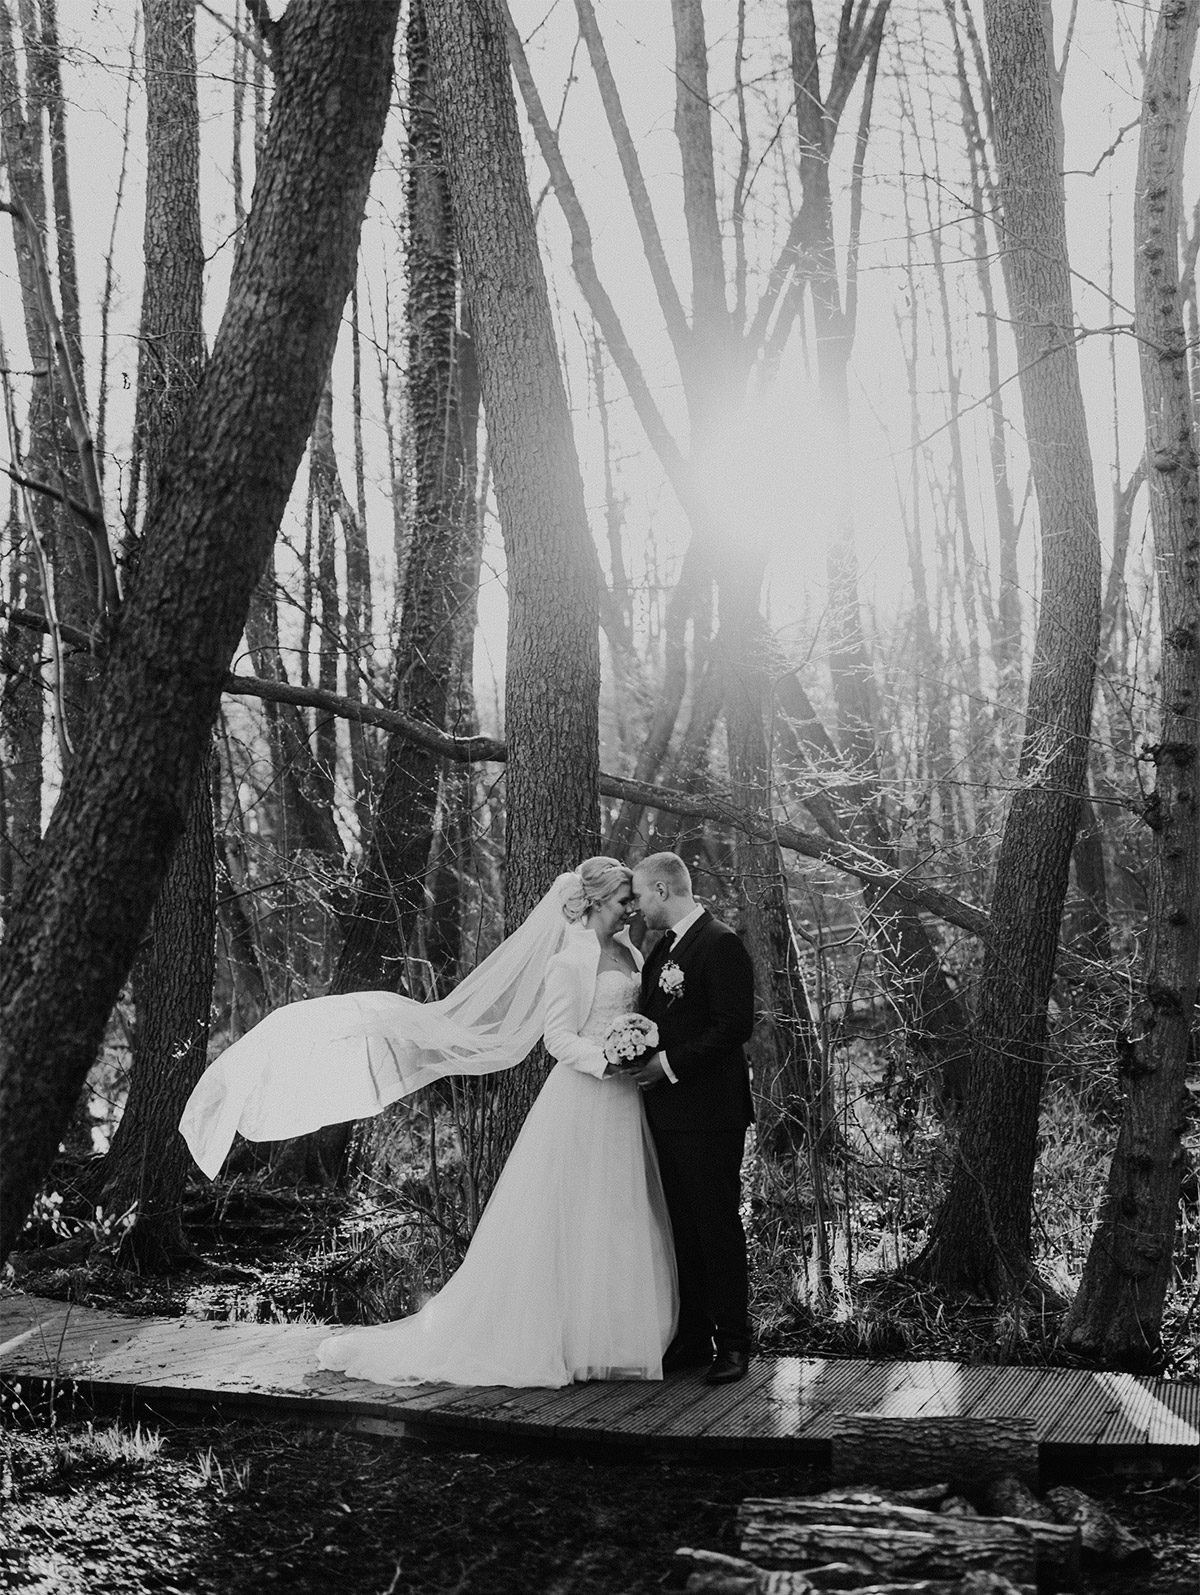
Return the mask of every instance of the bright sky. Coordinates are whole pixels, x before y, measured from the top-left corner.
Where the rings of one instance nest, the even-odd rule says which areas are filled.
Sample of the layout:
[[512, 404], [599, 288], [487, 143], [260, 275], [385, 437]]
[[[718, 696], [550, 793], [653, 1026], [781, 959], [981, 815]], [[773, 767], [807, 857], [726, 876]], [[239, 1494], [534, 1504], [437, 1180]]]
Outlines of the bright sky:
[[[985, 432], [983, 342], [964, 196], [965, 157], [942, 7], [925, 0], [895, 0], [877, 91], [865, 189], [859, 323], [853, 370], [853, 457], [842, 465], [852, 478], [864, 603], [883, 629], [908, 596], [900, 495], [911, 482], [910, 405], [902, 351], [911, 302], [905, 271], [905, 193], [914, 229], [920, 344], [920, 431], [931, 436], [920, 499], [926, 531], [946, 512], [948, 399], [930, 227], [938, 228], [946, 263], [954, 355], [961, 368], [964, 439], [975, 544], [990, 555], [993, 535]], [[140, 82], [132, 81], [131, 134], [122, 202], [114, 232], [135, 0], [60, 0], [84, 315], [88, 391], [96, 405], [106, 253], [114, 236], [108, 443], [119, 457], [127, 454], [139, 304], [143, 113]], [[1145, 8], [1112, 0], [1080, 0], [1064, 100], [1070, 224], [1080, 323], [1095, 330], [1130, 321], [1133, 182], [1140, 73], [1135, 58]], [[824, 602], [823, 470], [830, 464], [802, 341], [794, 334], [768, 399], [733, 426], [725, 452], [706, 461], [712, 499], [736, 539], [765, 524], [772, 529], [769, 613], [800, 654], [808, 653]], [[552, 119], [575, 62], [562, 122], [562, 146], [593, 229], [598, 264], [661, 406], [683, 442], [680, 392], [619, 172], [570, 0], [514, 0], [513, 9]], [[673, 117], [673, 48], [667, 0], [597, 0], [597, 11], [685, 305], [689, 294]], [[783, 0], [755, 0], [749, 7], [746, 71], [754, 176], [746, 226], [754, 305], [761, 266], [777, 250], [797, 196]], [[210, 336], [218, 321], [232, 255], [231, 50], [227, 31], [202, 11], [199, 26], [204, 127], [203, 208], [210, 272], [207, 309]], [[591, 326], [571, 276], [566, 231], [552, 194], [538, 214], [593, 524], [603, 546], [603, 488], [598, 425], [586, 365]], [[620, 492], [627, 497], [627, 537], [635, 575], [647, 577], [647, 542], [667, 567], [681, 548], [682, 520], [610, 366], [607, 373]], [[363, 236], [363, 330], [382, 329], [387, 299], [395, 321], [402, 300], [400, 126], [392, 125]], [[735, 0], [708, 0], [707, 15], [722, 209], [727, 216], [736, 153], [732, 76]], [[1095, 335], [1081, 345], [1102, 524], [1107, 529], [1114, 457], [1109, 337]], [[391, 559], [391, 520], [375, 362], [366, 348], [371, 544], [381, 576]], [[481, 609], [480, 686], [502, 666], [504, 612], [499, 541], [493, 530]], [[1139, 454], [1140, 406], [1132, 339], [1116, 338], [1121, 469], [1126, 476]], [[0, 320], [14, 365], [20, 345], [20, 313], [8, 228], [0, 244]], [[859, 116], [857, 93], [847, 108], [835, 163], [839, 239], [846, 235], [846, 148]], [[1026, 483], [1015, 384], [1006, 390], [1014, 486], [1019, 503]], [[343, 469], [349, 482], [348, 348], [335, 369]], [[542, 197], [546, 172], [527, 137], [532, 192]], [[1032, 584], [1034, 549], [1028, 518], [1022, 544], [1024, 580]], [[1106, 300], [1110, 215], [1115, 257], [1113, 308]], [[818, 5], [827, 52], [834, 5]], [[1071, 5], [1054, 0], [1060, 39]], [[232, 18], [234, 0], [213, 0], [214, 9]], [[914, 106], [910, 123], [902, 113], [902, 89]], [[243, 153], [249, 181], [253, 157], [247, 136]]]

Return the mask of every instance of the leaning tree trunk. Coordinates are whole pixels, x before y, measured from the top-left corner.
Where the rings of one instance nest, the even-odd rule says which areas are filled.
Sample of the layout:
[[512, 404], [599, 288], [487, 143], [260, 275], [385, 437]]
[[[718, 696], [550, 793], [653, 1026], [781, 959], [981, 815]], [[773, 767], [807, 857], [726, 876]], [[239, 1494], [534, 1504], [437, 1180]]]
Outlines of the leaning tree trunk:
[[1162, 705], [1160, 741], [1149, 752], [1156, 767], [1156, 784], [1144, 816], [1154, 835], [1144, 987], [1129, 1041], [1119, 1054], [1125, 1092], [1124, 1114], [1100, 1217], [1078, 1292], [1063, 1329], [1069, 1350], [1114, 1365], [1143, 1369], [1160, 1361], [1162, 1308], [1170, 1277], [1182, 1170], [1186, 1064], [1200, 958], [1200, 808], [1195, 785], [1200, 769], [1200, 568], [1200, 490], [1178, 257], [1182, 169], [1186, 136], [1189, 77], [1200, 19], [1200, 8], [1186, 0], [1163, 0], [1145, 81], [1135, 204], [1135, 317], [1141, 368], [1160, 612]]
[[157, 511], [144, 528], [139, 579], [120, 617], [88, 728], [0, 950], [0, 1256], [9, 1251], [46, 1172], [153, 908], [218, 712], [220, 692], [310, 432], [353, 275], [365, 200], [388, 108], [398, 0], [292, 0], [284, 19], [269, 29], [276, 63], [276, 87], [254, 195], [222, 325], [184, 428], [175, 433], [161, 475]]
[[[498, 0], [426, 0], [426, 12], [465, 295], [471, 317], [507, 559], [509, 610], [505, 700], [506, 770], [506, 920], [511, 927], [525, 917], [557, 872], [575, 865], [598, 846], [599, 643], [595, 561], [526, 177], [506, 49], [504, 18]], [[540, 1082], [541, 1069], [525, 1069], [499, 1076], [492, 1101], [491, 1171], [498, 1170]]]
[[1048, 1002], [1081, 794], [1085, 792], [1094, 667], [1099, 638], [1100, 564], [1091, 458], [1078, 369], [1050, 48], [1039, 0], [984, 0], [991, 61], [1006, 283], [1017, 351], [1025, 425], [1042, 527], [1042, 590], [1018, 778], [998, 854], [989, 939], [979, 986], [969, 1098], [949, 1191], [914, 1273], [945, 1288], [964, 1288], [994, 1298], [1022, 1285], [1030, 1274], [1031, 1204]]
[[[170, 1268], [184, 1250], [180, 1207], [192, 1163], [178, 1129], [182, 1110], [206, 1063], [214, 968], [216, 878], [210, 762], [204, 758], [193, 781], [184, 833], [175, 849], [153, 913], [148, 941], [135, 966], [133, 984], [136, 1012], [132, 1073], [126, 1106], [100, 1174], [103, 1204], [111, 1211], [137, 1214], [122, 1244], [122, 1261], [147, 1271]], [[195, 391], [205, 359], [202, 319], [204, 259], [199, 205], [199, 130], [194, 29], [196, 0], [156, 0], [145, 6], [145, 65], [147, 104], [147, 163], [144, 253], [146, 265], [140, 329], [136, 429], [146, 486], [146, 516], [152, 518], [158, 505], [161, 461]]]

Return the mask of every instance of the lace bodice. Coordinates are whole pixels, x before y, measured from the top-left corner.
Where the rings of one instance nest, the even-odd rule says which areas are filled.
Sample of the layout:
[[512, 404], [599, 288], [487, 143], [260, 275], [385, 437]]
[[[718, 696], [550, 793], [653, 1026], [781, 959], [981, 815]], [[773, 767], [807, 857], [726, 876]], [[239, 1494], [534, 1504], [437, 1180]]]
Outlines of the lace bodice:
[[581, 1032], [585, 1038], [602, 1042], [614, 1022], [622, 1015], [636, 1008], [640, 985], [640, 974], [636, 972], [625, 972], [613, 969], [606, 969], [598, 972], [592, 1006]]

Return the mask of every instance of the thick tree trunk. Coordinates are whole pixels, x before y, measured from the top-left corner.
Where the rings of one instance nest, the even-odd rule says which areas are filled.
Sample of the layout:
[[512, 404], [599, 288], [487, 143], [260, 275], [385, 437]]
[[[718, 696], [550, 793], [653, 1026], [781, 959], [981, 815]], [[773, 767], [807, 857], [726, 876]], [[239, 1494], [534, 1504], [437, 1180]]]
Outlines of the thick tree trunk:
[[993, 1298], [1023, 1284], [1029, 1275], [1032, 1186], [1049, 993], [1081, 793], [1085, 792], [1094, 667], [1098, 644], [1100, 565], [1092, 468], [1077, 360], [1050, 48], [1039, 0], [985, 0], [1005, 249], [1004, 264], [1019, 365], [1026, 431], [1040, 510], [1043, 556], [1041, 603], [1016, 793], [1007, 816], [997, 863], [989, 943], [980, 980], [969, 1101], [949, 1192], [914, 1273], [947, 1288], [963, 1287]]
[[144, 531], [139, 579], [119, 621], [89, 726], [0, 950], [0, 1253], [10, 1249], [47, 1169], [155, 902], [210, 738], [222, 685], [309, 434], [354, 270], [362, 213], [389, 101], [397, 0], [294, 0], [273, 30], [276, 88], [253, 201], [218, 338], [185, 426], [175, 434], [162, 472], [160, 502]]
[[1135, 206], [1135, 311], [1143, 390], [1161, 633], [1161, 735], [1152, 750], [1157, 782], [1144, 817], [1154, 833], [1144, 993], [1119, 1056], [1125, 1091], [1124, 1113], [1100, 1217], [1078, 1292], [1064, 1328], [1064, 1342], [1074, 1352], [1113, 1365], [1146, 1369], [1160, 1359], [1162, 1307], [1170, 1279], [1184, 1154], [1185, 1070], [1200, 960], [1200, 819], [1196, 787], [1200, 755], [1200, 594], [1196, 553], [1200, 537], [1200, 488], [1177, 249], [1190, 73], [1200, 21], [1200, 8], [1186, 0], [1163, 0], [1145, 82]]
[[[183, 1250], [180, 1210], [191, 1162], [177, 1127], [187, 1098], [206, 1065], [214, 964], [216, 878], [210, 764], [206, 757], [194, 778], [184, 832], [174, 851], [152, 916], [149, 939], [134, 968], [133, 986], [136, 1011], [132, 1075], [125, 1109], [100, 1174], [101, 1198], [109, 1211], [137, 1213], [121, 1247], [124, 1262], [148, 1271], [171, 1267]], [[143, 293], [135, 428], [146, 482], [146, 515], [154, 516], [160, 491], [160, 471], [170, 441], [193, 396], [205, 359], [202, 316], [204, 262], [199, 205], [199, 131], [194, 30], [196, 0], [158, 0], [145, 6], [145, 64], [147, 103], [147, 162]]]
[[[426, 13], [463, 281], [475, 343], [507, 559], [509, 610], [505, 710], [509, 757], [506, 776], [506, 920], [511, 927], [525, 917], [557, 872], [575, 865], [598, 847], [598, 774], [599, 650], [595, 559], [526, 178], [505, 43], [505, 21], [497, 0], [479, 0], [467, 8], [452, 0], [426, 0]], [[528, 1068], [499, 1076], [492, 1104], [495, 1133], [493, 1171], [500, 1165], [536, 1091], [543, 1071]]]
[[[394, 669], [396, 708], [440, 729], [446, 726], [458, 653], [459, 616], [470, 598], [464, 583], [464, 545], [474, 522], [474, 438], [466, 438], [464, 425], [477, 426], [477, 409], [466, 418], [461, 410], [457, 362], [457, 271], [454, 229], [430, 66], [424, 6], [415, 0], [409, 15], [407, 42], [409, 76], [408, 227], [408, 391], [415, 463], [411, 535]], [[423, 994], [422, 981], [412, 979], [406, 965], [409, 944], [423, 908], [439, 789], [440, 759], [407, 739], [394, 734], [388, 741], [383, 782], [333, 984], [334, 993], [374, 987]]]

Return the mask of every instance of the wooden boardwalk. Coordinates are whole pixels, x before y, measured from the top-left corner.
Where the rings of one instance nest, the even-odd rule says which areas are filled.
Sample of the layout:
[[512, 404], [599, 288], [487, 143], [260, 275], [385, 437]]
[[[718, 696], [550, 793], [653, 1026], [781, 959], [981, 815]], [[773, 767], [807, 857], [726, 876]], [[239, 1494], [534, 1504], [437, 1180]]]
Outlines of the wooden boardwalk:
[[1033, 1422], [1042, 1454], [1075, 1461], [1158, 1456], [1174, 1465], [1193, 1466], [1200, 1443], [1200, 1386], [1119, 1374], [1032, 1367], [964, 1366], [947, 1362], [870, 1362], [789, 1357], [755, 1359], [745, 1381], [712, 1390], [693, 1372], [659, 1382], [589, 1383], [560, 1390], [372, 1385], [316, 1369], [316, 1348], [329, 1326], [127, 1317], [10, 1292], [0, 1292], [0, 1381], [9, 1389], [21, 1382], [23, 1398], [53, 1385], [74, 1389], [91, 1406], [122, 1405], [144, 1417], [250, 1416], [293, 1418], [374, 1433], [452, 1439], [546, 1440], [648, 1449], [750, 1451], [821, 1461], [842, 1414], [872, 1413], [882, 1417], [1023, 1418]]

